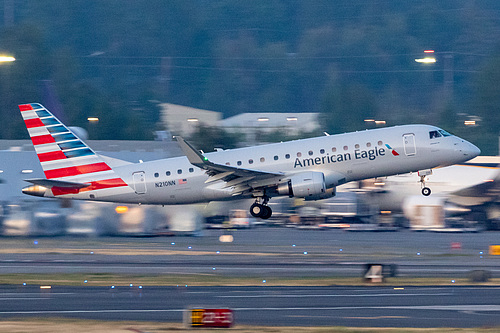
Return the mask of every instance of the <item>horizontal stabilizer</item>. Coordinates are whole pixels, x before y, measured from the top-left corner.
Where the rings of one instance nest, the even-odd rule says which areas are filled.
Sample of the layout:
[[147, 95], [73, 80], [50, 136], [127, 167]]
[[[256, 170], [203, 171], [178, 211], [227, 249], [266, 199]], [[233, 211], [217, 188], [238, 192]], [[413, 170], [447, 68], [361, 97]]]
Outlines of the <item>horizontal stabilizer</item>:
[[79, 189], [88, 187], [92, 184], [79, 183], [64, 181], [55, 180], [41, 179], [26, 179], [25, 181], [29, 182], [36, 185], [42, 186], [46, 188], [58, 187], [63, 188], [70, 188], [74, 189], [77, 188]]

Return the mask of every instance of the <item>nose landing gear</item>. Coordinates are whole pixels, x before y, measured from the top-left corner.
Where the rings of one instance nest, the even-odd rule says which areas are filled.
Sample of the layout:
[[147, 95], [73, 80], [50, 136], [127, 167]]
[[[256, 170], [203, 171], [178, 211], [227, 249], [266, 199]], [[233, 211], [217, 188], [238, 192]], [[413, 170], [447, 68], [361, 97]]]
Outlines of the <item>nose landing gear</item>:
[[269, 219], [272, 215], [272, 211], [270, 207], [267, 204], [269, 200], [269, 197], [265, 196], [261, 198], [263, 201], [261, 205], [260, 200], [259, 196], [255, 202], [255, 203], [251, 205], [250, 209], [250, 213], [253, 217], [257, 217], [263, 219]]
[[423, 170], [418, 172], [419, 178], [420, 176], [420, 181], [422, 189], [421, 191], [422, 195], [427, 196], [429, 196], [431, 193], [431, 189], [425, 186], [426, 178], [427, 176], [432, 174], [432, 170], [430, 169], [426, 170]]

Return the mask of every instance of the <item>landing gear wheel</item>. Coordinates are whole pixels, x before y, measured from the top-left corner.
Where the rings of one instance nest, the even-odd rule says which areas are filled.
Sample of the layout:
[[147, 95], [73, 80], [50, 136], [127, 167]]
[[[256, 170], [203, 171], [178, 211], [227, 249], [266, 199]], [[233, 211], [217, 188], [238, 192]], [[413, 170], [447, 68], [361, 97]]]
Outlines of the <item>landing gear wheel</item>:
[[255, 203], [251, 205], [250, 209], [250, 213], [253, 217], [257, 217], [256, 218], [261, 216], [263, 212], [263, 208], [264, 206], [260, 204], [256, 203]]
[[263, 219], [267, 219], [271, 217], [272, 213], [272, 212], [271, 208], [266, 205], [263, 205], [258, 203], [254, 203], [250, 208], [250, 214], [254, 217]]
[[262, 213], [260, 217], [262, 219], [269, 219], [271, 217], [272, 213], [272, 209], [268, 206], [262, 206], [263, 210], [262, 209]]
[[431, 193], [431, 189], [427, 187], [423, 187], [422, 190], [422, 194], [425, 196], [429, 196]]

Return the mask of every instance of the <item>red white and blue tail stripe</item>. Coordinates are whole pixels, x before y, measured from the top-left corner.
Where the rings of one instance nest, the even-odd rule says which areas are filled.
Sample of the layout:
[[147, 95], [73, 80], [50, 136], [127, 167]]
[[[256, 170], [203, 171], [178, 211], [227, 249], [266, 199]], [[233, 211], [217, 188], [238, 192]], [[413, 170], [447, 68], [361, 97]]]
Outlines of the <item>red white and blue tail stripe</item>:
[[[51, 189], [54, 196], [64, 195], [104, 189], [128, 186], [112, 169], [108, 164], [50, 112], [39, 103], [19, 105], [20, 110], [43, 170], [48, 182], [52, 181], [54, 185]], [[72, 183], [85, 185], [71, 187]], [[65, 186], [57, 186], [58, 182]]]

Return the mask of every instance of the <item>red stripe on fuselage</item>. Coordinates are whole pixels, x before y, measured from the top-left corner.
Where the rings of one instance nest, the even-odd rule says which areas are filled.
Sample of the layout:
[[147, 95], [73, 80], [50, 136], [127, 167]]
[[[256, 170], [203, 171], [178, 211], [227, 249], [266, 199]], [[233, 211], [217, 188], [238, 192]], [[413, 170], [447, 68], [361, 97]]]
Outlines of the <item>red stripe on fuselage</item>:
[[73, 166], [64, 168], [49, 170], [44, 171], [46, 178], [49, 179], [65, 177], [91, 173], [112, 170], [106, 163], [102, 162], [101, 163], [89, 164], [90, 165]]
[[34, 146], [44, 144], [51, 143], [55, 143], [55, 142], [54, 138], [50, 135], [41, 135], [39, 136], [35, 136], [31, 137], [32, 141]]
[[26, 104], [24, 105], [19, 105], [20, 110], [21, 112], [25, 111], [29, 111], [34, 109], [33, 108], [30, 104]]
[[84, 192], [103, 189], [119, 187], [128, 186], [121, 178], [117, 178], [113, 179], [103, 180], [92, 182], [91, 181], [91, 185], [85, 188], [77, 189], [72, 188], [52, 187], [52, 193], [56, 196], [68, 194], [76, 194], [80, 192]]
[[38, 118], [34, 118], [30, 119], [26, 119], [25, 122], [27, 128], [41, 127], [45, 126], [42, 121]]
[[56, 160], [66, 159], [66, 157], [62, 151], [52, 151], [54, 152], [50, 152], [42, 153], [38, 154], [38, 159], [39, 157], [40, 162], [44, 162]]

